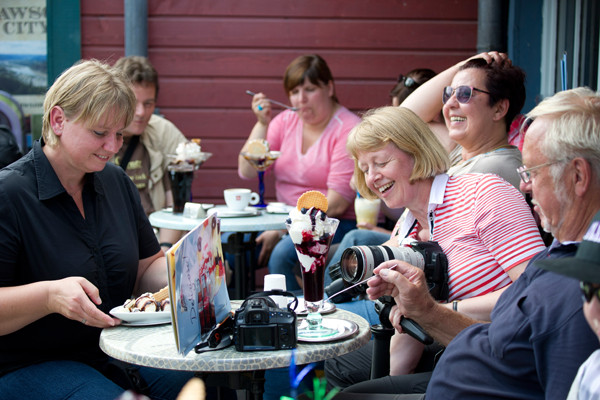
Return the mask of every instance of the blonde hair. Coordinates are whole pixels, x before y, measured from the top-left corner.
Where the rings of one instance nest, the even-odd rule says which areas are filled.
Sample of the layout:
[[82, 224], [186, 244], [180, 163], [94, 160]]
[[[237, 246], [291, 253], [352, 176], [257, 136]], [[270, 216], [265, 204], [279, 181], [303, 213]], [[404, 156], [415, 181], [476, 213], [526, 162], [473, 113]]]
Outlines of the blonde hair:
[[62, 73], [50, 88], [45, 96], [42, 135], [46, 144], [53, 147], [58, 141], [57, 137], [50, 124], [50, 111], [56, 106], [61, 107], [67, 117], [74, 122], [81, 120], [89, 126], [95, 125], [109, 112], [114, 112], [113, 119], [115, 124], [124, 122], [124, 127], [129, 125], [133, 119], [135, 110], [136, 98], [130, 87], [129, 82], [122, 73], [97, 60], [90, 60], [86, 61], [80, 61]]
[[434, 177], [439, 174], [446, 172], [450, 165], [449, 156], [435, 135], [423, 121], [411, 110], [401, 107], [383, 107], [366, 112], [360, 123], [351, 130], [347, 142], [347, 149], [353, 157], [355, 165], [355, 177], [357, 189], [365, 198], [377, 198], [376, 194], [367, 187], [364, 174], [358, 166], [358, 153], [378, 151], [389, 143], [393, 143], [397, 148], [412, 157], [414, 161], [414, 165], [410, 178], [410, 183], [423, 179]]
[[[550, 161], [569, 160], [580, 157], [588, 161], [593, 169], [598, 183], [600, 182], [600, 95], [589, 88], [582, 87], [559, 92], [552, 96], [545, 99], [526, 115], [529, 122], [537, 118], [543, 118], [548, 121], [548, 127], [540, 145], [540, 150]], [[565, 166], [563, 162], [552, 166], [550, 169], [556, 183], [560, 178]]]

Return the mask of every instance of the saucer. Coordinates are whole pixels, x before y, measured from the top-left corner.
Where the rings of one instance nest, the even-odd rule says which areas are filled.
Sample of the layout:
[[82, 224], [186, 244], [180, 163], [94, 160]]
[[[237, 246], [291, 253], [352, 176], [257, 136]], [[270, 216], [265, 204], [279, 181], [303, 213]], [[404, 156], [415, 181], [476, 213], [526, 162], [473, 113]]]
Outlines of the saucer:
[[216, 213], [218, 218], [226, 218], [247, 217], [256, 216], [260, 214], [260, 209], [253, 207], [248, 207], [243, 210], [233, 210], [229, 208], [225, 205], [220, 205], [222, 206], [217, 206], [208, 210], [207, 213], [209, 215]]
[[[324, 315], [332, 313], [336, 310], [336, 305], [328, 301], [324, 301], [326, 302], [323, 302], [323, 306], [319, 309], [319, 314]], [[295, 311], [298, 316], [306, 316], [308, 313], [303, 301], [299, 301], [299, 303]]]
[[113, 316], [123, 321], [123, 325], [132, 326], [147, 326], [171, 323], [171, 314], [170, 310], [166, 311], [148, 312], [130, 312], [122, 306], [112, 308], [109, 313]]
[[333, 318], [322, 318], [322, 326], [331, 331], [330, 335], [323, 337], [319, 337], [315, 335], [316, 331], [310, 331], [308, 328], [308, 323], [305, 319], [299, 320], [298, 329], [298, 342], [308, 342], [319, 343], [340, 340], [353, 335], [358, 331], [358, 326], [355, 322], [351, 321]]
[[266, 210], [268, 213], [277, 214], [288, 214], [294, 207], [281, 202], [272, 202], [267, 205]]

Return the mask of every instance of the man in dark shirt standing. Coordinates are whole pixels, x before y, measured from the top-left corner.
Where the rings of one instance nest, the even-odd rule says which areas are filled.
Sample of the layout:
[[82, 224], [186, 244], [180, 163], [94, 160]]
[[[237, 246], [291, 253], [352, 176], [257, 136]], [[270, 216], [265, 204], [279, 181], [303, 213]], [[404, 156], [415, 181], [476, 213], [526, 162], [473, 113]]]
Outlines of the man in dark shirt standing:
[[[399, 323], [402, 315], [416, 321], [438, 341], [448, 347], [435, 368], [427, 389], [426, 399], [524, 399], [565, 398], [579, 366], [597, 347], [597, 339], [587, 327], [582, 311], [578, 281], [536, 267], [536, 260], [572, 256], [594, 216], [600, 209], [600, 138], [595, 130], [600, 124], [600, 96], [588, 89], [580, 88], [558, 93], [542, 102], [527, 115], [531, 124], [526, 134], [523, 152], [524, 165], [518, 169], [522, 179], [521, 190], [532, 194], [534, 209], [539, 215], [544, 229], [553, 234], [555, 241], [549, 248], [533, 259], [522, 276], [501, 295], [491, 315], [491, 323], [480, 323], [436, 302], [429, 294], [422, 271], [406, 263], [395, 261], [384, 262], [374, 272], [380, 276], [369, 282], [368, 294], [373, 300], [385, 294], [394, 296], [397, 305], [392, 311], [390, 318], [396, 329], [401, 330]], [[378, 380], [348, 387], [335, 399], [365, 399], [365, 393], [389, 393], [369, 396], [369, 399], [387, 399], [424, 398], [416, 395], [402, 396], [397, 388]], [[403, 386], [402, 380], [420, 379], [417, 374], [391, 378]], [[394, 264], [400, 264], [393, 272], [387, 269]], [[390, 377], [380, 378], [389, 382]]]

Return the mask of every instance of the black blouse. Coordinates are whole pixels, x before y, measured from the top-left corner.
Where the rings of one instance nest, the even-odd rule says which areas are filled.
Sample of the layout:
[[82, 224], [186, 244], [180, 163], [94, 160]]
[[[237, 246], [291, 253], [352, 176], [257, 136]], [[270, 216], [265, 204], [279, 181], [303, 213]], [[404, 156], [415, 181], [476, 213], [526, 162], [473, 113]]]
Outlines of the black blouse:
[[[109, 164], [100, 172], [87, 174], [83, 193], [84, 219], [71, 196], [66, 192], [42, 150], [42, 144], [38, 141], [27, 155], [0, 172], [0, 287], [17, 286], [39, 281], [57, 280], [72, 276], [83, 276], [99, 289], [102, 304], [98, 307], [105, 313], [131, 296], [135, 283], [139, 260], [155, 255], [160, 249], [152, 228], [141, 205], [138, 192], [128, 176], [117, 166]], [[97, 345], [101, 329], [87, 326], [53, 313], [9, 335], [0, 336], [0, 375], [30, 364], [51, 359], [70, 359], [93, 363], [105, 357]]]

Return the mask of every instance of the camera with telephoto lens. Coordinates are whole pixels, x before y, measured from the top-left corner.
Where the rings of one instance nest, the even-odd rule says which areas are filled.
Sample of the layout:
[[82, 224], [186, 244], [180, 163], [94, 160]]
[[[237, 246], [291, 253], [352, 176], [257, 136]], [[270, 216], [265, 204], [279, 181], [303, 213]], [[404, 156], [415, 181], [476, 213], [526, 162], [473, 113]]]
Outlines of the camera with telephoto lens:
[[[297, 328], [296, 324], [297, 318], [294, 310], [297, 303], [297, 298], [293, 293], [279, 290], [274, 290], [255, 294], [249, 297], [235, 313], [234, 322], [234, 339], [236, 351], [276, 350], [297, 348]], [[294, 300], [289, 304], [287, 309], [280, 308], [268, 295], [293, 296]]]
[[[330, 270], [330, 275], [335, 281], [325, 289], [329, 297], [343, 289], [373, 276], [373, 270], [383, 262], [390, 260], [397, 260], [404, 261], [423, 270], [432, 296], [437, 300], [444, 301], [448, 299], [449, 290], [448, 285], [447, 259], [438, 243], [433, 241], [423, 242], [414, 242], [401, 247], [379, 246], [353, 246], [344, 250], [339, 265], [331, 265]], [[331, 301], [337, 303], [351, 300], [355, 296], [363, 294], [366, 289], [366, 283], [357, 286], [339, 296], [334, 296]]]

